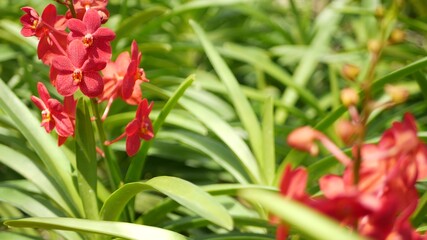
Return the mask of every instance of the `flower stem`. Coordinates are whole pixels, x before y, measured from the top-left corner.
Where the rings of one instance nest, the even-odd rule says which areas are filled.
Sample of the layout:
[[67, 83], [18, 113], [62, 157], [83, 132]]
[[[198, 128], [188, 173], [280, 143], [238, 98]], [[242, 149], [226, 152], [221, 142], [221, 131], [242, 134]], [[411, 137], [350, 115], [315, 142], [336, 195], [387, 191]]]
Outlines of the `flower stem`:
[[68, 6], [73, 17], [73, 18], [77, 18], [77, 16], [76, 12], [74, 8], [73, 1], [69, 1], [69, 5]]
[[92, 98], [91, 100], [91, 104], [93, 113], [95, 116], [95, 121], [98, 131], [98, 136], [102, 146], [102, 149], [105, 155], [105, 159], [107, 164], [109, 179], [112, 189], [116, 190], [122, 181], [122, 177], [120, 172], [120, 168], [114, 155], [109, 146], [105, 145], [104, 143], [106, 140], [106, 135], [104, 131], [103, 124], [100, 114], [97, 101], [96, 100]]
[[375, 71], [381, 56], [383, 50], [387, 43], [388, 30], [393, 24], [397, 14], [399, 4], [395, 0], [392, 6], [388, 13], [382, 21], [380, 25], [380, 33], [379, 39], [375, 40], [375, 48], [371, 46], [368, 46], [371, 53], [371, 56], [368, 70], [366, 76], [361, 84], [362, 91], [364, 95], [362, 102], [362, 110], [359, 118], [356, 122], [356, 124], [360, 124], [361, 128], [360, 134], [359, 134], [354, 146], [355, 148], [355, 152], [353, 157], [354, 161], [353, 175], [354, 177], [354, 184], [357, 185], [360, 178], [360, 173], [359, 175], [362, 159], [361, 152], [364, 140], [366, 136], [368, 120], [371, 114], [374, 109], [374, 101], [372, 95], [372, 84], [375, 79]]

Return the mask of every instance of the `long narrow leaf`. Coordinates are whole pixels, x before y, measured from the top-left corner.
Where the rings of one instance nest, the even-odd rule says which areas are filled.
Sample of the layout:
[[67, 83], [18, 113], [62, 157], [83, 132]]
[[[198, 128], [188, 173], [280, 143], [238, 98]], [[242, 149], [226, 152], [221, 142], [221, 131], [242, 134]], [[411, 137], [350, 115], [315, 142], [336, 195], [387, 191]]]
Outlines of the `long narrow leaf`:
[[267, 183], [269, 185], [273, 184], [275, 176], [275, 165], [276, 161], [275, 154], [275, 146], [274, 127], [273, 104], [272, 98], [268, 98], [264, 105], [264, 110], [262, 122], [263, 144], [264, 154], [262, 164], [262, 168], [266, 177]]
[[[311, 76], [315, 70], [320, 59], [326, 48], [329, 44], [329, 42], [341, 18], [341, 14], [335, 10], [345, 5], [347, 0], [333, 1], [328, 7], [327, 6], [317, 18], [317, 33], [311, 42], [308, 50], [300, 62], [293, 75], [293, 80], [296, 85], [303, 87], [307, 84]], [[299, 96], [295, 89], [290, 88], [285, 90], [284, 94], [282, 96], [282, 102], [287, 105], [291, 105], [295, 104], [299, 97]], [[278, 110], [276, 113], [276, 122], [280, 124], [284, 123], [288, 115], [286, 112]]]
[[[252, 153], [247, 145], [243, 140], [228, 123], [223, 120], [222, 118], [199, 103], [190, 99], [182, 98], [179, 102], [181, 106], [196, 117], [225, 143], [234, 153], [239, 159], [250, 177], [253, 183], [260, 183], [261, 181], [260, 173], [258, 165]], [[171, 96], [171, 93], [165, 90], [149, 84], [145, 84], [145, 89], [163, 97]]]
[[16, 233], [8, 232], [0, 232], [0, 239], [5, 239], [22, 240], [41, 240], [43, 239], [39, 237], [29, 236], [24, 235]]
[[185, 237], [177, 233], [159, 228], [122, 222], [112, 222], [81, 219], [69, 218], [29, 218], [25, 219], [8, 221], [4, 224], [11, 227], [29, 227], [33, 228], [56, 229], [83, 232], [95, 233], [129, 239], [140, 240], [185, 240]]
[[225, 62], [218, 53], [213, 45], [209, 40], [202, 28], [194, 21], [190, 21], [190, 23], [202, 44], [207, 55], [216, 72], [226, 87], [230, 98], [245, 129], [249, 136], [250, 145], [259, 164], [263, 161], [263, 149], [261, 128], [256, 115], [252, 107], [243, 92], [237, 80]]
[[[0, 201], [8, 203], [18, 208], [29, 215], [32, 216], [57, 217], [61, 215], [57, 210], [50, 206], [48, 201], [44, 200], [38, 200], [32, 195], [27, 194], [18, 190], [6, 187], [0, 186]], [[71, 232], [61, 232], [59, 233], [68, 239], [77, 239], [75, 240], [81, 239], [79, 235], [75, 233]]]
[[176, 140], [183, 144], [187, 145], [191, 148], [198, 150], [204, 153], [210, 157], [221, 166], [231, 174], [238, 182], [243, 183], [248, 183], [250, 179], [241, 163], [230, 150], [226, 148], [217, 141], [216, 141], [211, 138], [198, 135], [187, 132], [179, 131], [167, 131], [160, 133], [159, 138], [163, 138], [169, 140]]
[[[236, 44], [232, 43], [228, 43], [224, 45], [224, 47], [219, 49], [220, 53], [230, 58], [237, 59], [237, 60], [246, 62], [253, 65], [270, 75], [276, 80], [280, 83], [295, 90], [300, 96], [302, 100], [306, 102], [316, 109], [319, 112], [323, 112], [318, 103], [318, 99], [308, 90], [300, 86], [293, 81], [291, 76], [280, 66], [276, 64], [269, 58], [263, 54], [258, 53], [259, 49], [252, 47], [248, 47], [240, 46]], [[288, 106], [292, 106], [291, 104], [287, 104], [280, 102], [284, 105]]]
[[51, 173], [53, 178], [64, 188], [64, 193], [67, 197], [66, 201], [80, 213], [82, 213], [82, 207], [78, 192], [77, 191], [72, 180], [70, 162], [51, 137], [41, 128], [39, 123], [36, 119], [20, 100], [1, 79], [0, 81], [0, 106], [7, 115], [9, 115], [16, 126], [22, 134], [34, 148], [38, 155], [45, 165], [47, 170]]
[[427, 57], [418, 60], [401, 68], [375, 80], [372, 85], [373, 92], [377, 92], [382, 90], [385, 84], [390, 83], [391, 83], [402, 78], [419, 70], [427, 67]]
[[162, 176], [151, 179], [145, 183], [139, 182], [125, 184], [110, 196], [104, 204], [101, 210], [101, 215], [104, 220], [117, 220], [129, 200], [133, 198], [137, 194], [142, 191], [149, 190], [156, 190], [166, 195], [177, 202], [212, 222], [230, 230], [233, 224], [230, 216], [222, 205], [221, 205], [207, 193], [195, 185], [181, 179], [173, 177]]
[[47, 173], [24, 155], [10, 148], [0, 144], [0, 162], [7, 166], [21, 175], [38, 187], [41, 191], [51, 198], [51, 200], [57, 203], [69, 216], [74, 216], [70, 208], [65, 200], [62, 192], [58, 191], [59, 186], [55, 182]]
[[[214, 196], [226, 195], [231, 196], [235, 196], [239, 190], [244, 189], [260, 189], [272, 191], [279, 191], [275, 188], [263, 185], [245, 184], [215, 184], [211, 185], [203, 186], [203, 190]], [[166, 214], [176, 209], [179, 205], [175, 202], [168, 199], [160, 204], [149, 210], [143, 217], [144, 222], [148, 224], [154, 225], [159, 223], [161, 219], [163, 219]]]
[[123, 21], [116, 30], [116, 35], [118, 39], [121, 38], [125, 37], [133, 32], [132, 30], [151, 20], [166, 13], [167, 9], [163, 7], [158, 6], [154, 6], [154, 7], [149, 8], [139, 12], [131, 17], [128, 18]]
[[80, 98], [77, 105], [76, 114], [76, 164], [78, 172], [78, 186], [84, 209], [86, 214], [86, 218], [96, 220], [100, 217], [98, 215], [97, 198], [96, 194], [97, 190], [97, 173], [96, 146], [92, 124], [90, 117], [91, 115], [89, 111], [87, 102], [82, 98]]

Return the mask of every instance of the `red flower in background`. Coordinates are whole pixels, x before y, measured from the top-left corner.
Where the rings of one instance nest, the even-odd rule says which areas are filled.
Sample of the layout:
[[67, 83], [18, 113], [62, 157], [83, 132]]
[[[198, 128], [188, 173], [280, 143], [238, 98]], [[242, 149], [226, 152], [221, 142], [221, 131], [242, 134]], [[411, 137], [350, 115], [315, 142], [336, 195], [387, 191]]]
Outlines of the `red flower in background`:
[[[42, 116], [42, 120], [41, 127], [42, 125], [49, 134], [54, 128], [60, 137], [66, 138], [74, 134], [74, 126], [69, 116], [65, 111], [63, 105], [57, 100], [51, 98], [45, 86], [40, 82], [39, 82], [37, 86], [40, 98], [33, 96], [32, 95], [31, 99], [34, 103], [41, 111]], [[58, 141], [58, 146], [62, 145], [64, 141], [60, 140], [62, 141]]]
[[[280, 187], [280, 192], [285, 196], [290, 197], [307, 205], [335, 219], [344, 225], [351, 227], [361, 235], [375, 239], [420, 239], [424, 238], [411, 227], [409, 219], [411, 215], [415, 210], [418, 202], [418, 194], [415, 187], [416, 181], [425, 178], [427, 174], [427, 146], [418, 139], [415, 121], [412, 115], [406, 113], [403, 121], [393, 123], [392, 127], [385, 131], [378, 144], [364, 144], [361, 148], [361, 163], [358, 182], [354, 182], [354, 163], [322, 133], [308, 127], [300, 128], [289, 134], [288, 143], [295, 148], [312, 153], [318, 151], [313, 141], [319, 141], [344, 165], [345, 169], [342, 176], [334, 175], [327, 175], [322, 177], [319, 182], [320, 190], [324, 194], [309, 198], [304, 192], [306, 181], [306, 171], [302, 169], [292, 170], [287, 165]], [[279, 225], [277, 232], [277, 239], [284, 239], [288, 230], [285, 225]]]
[[[90, 9], [96, 10], [101, 19], [101, 22], [104, 23], [108, 20], [109, 16], [109, 13], [106, 7], [108, 3], [108, 0], [73, 0], [73, 6], [75, 10], [77, 19], [82, 19], [86, 12]], [[69, 10], [66, 14], [67, 18], [71, 19], [72, 17], [71, 13]]]
[[129, 66], [131, 62], [131, 58], [128, 52], [122, 52], [117, 58], [115, 62], [110, 60], [102, 71], [104, 83], [104, 91], [100, 97], [100, 101], [108, 101], [106, 108], [102, 117], [102, 120], [106, 118], [113, 100], [119, 97], [123, 99], [127, 104], [134, 105], [138, 105], [142, 100], [142, 94], [140, 86], [143, 80], [138, 80], [135, 82], [131, 96], [127, 98], [123, 97], [123, 93], [122, 89], [123, 85], [123, 80], [128, 72]]
[[51, 75], [52, 81], [56, 83], [56, 87], [59, 93], [64, 96], [69, 96], [74, 94], [78, 88], [88, 97], [97, 97], [102, 93], [104, 84], [102, 78], [98, 72], [105, 67], [106, 63], [104, 62], [98, 62], [87, 58], [87, 53], [86, 48], [80, 40], [73, 40], [69, 45], [67, 51], [67, 56], [61, 56], [54, 59], [52, 66]]
[[111, 47], [110, 43], [115, 37], [115, 33], [110, 29], [101, 27], [101, 20], [96, 10], [92, 9], [89, 9], [84, 16], [82, 20], [76, 19], [68, 19], [68, 27], [70, 31], [68, 38], [70, 42], [77, 39], [80, 40], [87, 49], [89, 58], [93, 58], [99, 61], [109, 61], [111, 57]]
[[124, 76], [122, 90], [122, 96], [125, 100], [131, 97], [135, 88], [135, 85], [137, 85], [143, 82], [147, 82], [150, 81], [146, 78], [144, 70], [142, 68], [138, 68], [142, 57], [142, 53], [138, 51], [138, 46], [135, 40], [132, 42], [131, 51], [131, 61], [127, 69], [126, 75]]
[[[291, 165], [286, 165], [280, 184], [279, 188], [282, 195], [286, 197], [290, 198], [303, 203], [307, 202], [310, 196], [305, 192], [307, 181], [307, 172], [305, 168], [300, 167], [296, 169], [292, 169]], [[280, 222], [274, 215], [271, 219], [273, 223], [279, 223], [276, 233], [276, 240], [284, 240], [287, 238], [289, 230], [289, 226]]]

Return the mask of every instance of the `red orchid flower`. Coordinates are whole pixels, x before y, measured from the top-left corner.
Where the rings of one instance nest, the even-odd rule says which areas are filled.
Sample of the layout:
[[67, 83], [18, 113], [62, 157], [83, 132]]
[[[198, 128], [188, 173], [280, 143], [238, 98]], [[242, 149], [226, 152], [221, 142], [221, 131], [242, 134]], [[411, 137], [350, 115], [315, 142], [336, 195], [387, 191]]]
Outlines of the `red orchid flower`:
[[280, 193], [285, 196], [300, 201], [307, 200], [308, 196], [305, 192], [307, 181], [308, 176], [307, 172], [305, 168], [300, 167], [296, 169], [292, 169], [290, 165], [286, 165], [280, 184]]
[[[300, 167], [296, 169], [292, 169], [291, 165], [287, 164], [285, 168], [280, 184], [279, 188], [280, 190], [280, 194], [284, 196], [300, 202], [305, 203], [309, 201], [309, 195], [305, 191], [308, 177], [307, 172], [305, 168]], [[289, 230], [289, 226], [280, 222], [280, 221], [277, 217], [273, 216], [269, 219], [273, 223], [279, 223], [276, 232], [276, 240], [284, 240], [287, 238]]]
[[[83, 19], [84, 16], [86, 12], [90, 9], [96, 10], [101, 19], [101, 22], [104, 23], [108, 20], [109, 16], [109, 12], [106, 7], [108, 3], [108, 0], [73, 0], [73, 6], [76, 13], [76, 18], [79, 19]], [[73, 17], [70, 11], [67, 11], [66, 15], [68, 19], [74, 18]]]
[[141, 138], [147, 141], [151, 140], [154, 136], [153, 128], [152, 123], [149, 117], [149, 115], [152, 109], [153, 103], [148, 104], [147, 99], [143, 99], [139, 104], [137, 109], [135, 118], [126, 126], [124, 133], [115, 139], [110, 141], [106, 141], [105, 144], [109, 145], [120, 140], [126, 136], [126, 151], [129, 156], [135, 155], [138, 151], [140, 147], [141, 143]]
[[67, 56], [61, 56], [54, 59], [52, 65], [53, 69], [50, 76], [55, 79], [51, 80], [56, 83], [56, 87], [59, 93], [64, 96], [69, 96], [75, 93], [79, 87], [82, 93], [89, 97], [96, 97], [102, 93], [104, 85], [102, 78], [98, 72], [105, 67], [106, 63], [104, 62], [97, 62], [92, 59], [88, 59], [86, 48], [80, 40], [73, 40], [69, 45], [67, 51]]
[[129, 123], [126, 127], [125, 131], [127, 136], [126, 141], [126, 150], [129, 156], [135, 155], [139, 149], [141, 141], [141, 138], [147, 141], [154, 137], [153, 129], [151, 121], [148, 116], [152, 109], [153, 103], [148, 104], [148, 101], [144, 98], [138, 106], [136, 113], [135, 119]]
[[55, 5], [50, 4], [44, 9], [41, 18], [33, 8], [29, 7], [23, 7], [22, 10], [27, 13], [21, 17], [21, 22], [23, 26], [21, 33], [24, 37], [37, 36], [39, 40], [37, 51], [39, 59], [41, 59], [46, 65], [51, 65], [53, 58], [60, 55], [64, 55], [67, 44], [66, 38], [67, 34], [65, 31], [66, 26], [65, 24], [65, 20], [62, 16], [58, 16]]
[[135, 84], [132, 94], [128, 99], [124, 99], [122, 95], [122, 89], [123, 79], [126, 74], [129, 65], [131, 61], [130, 56], [128, 52], [122, 52], [117, 58], [115, 62], [109, 61], [106, 66], [102, 71], [104, 83], [104, 90], [102, 94], [99, 99], [100, 102], [104, 101], [108, 101], [107, 105], [103, 114], [102, 119], [104, 120], [107, 116], [111, 105], [114, 100], [119, 97], [123, 99], [127, 104], [134, 105], [138, 105], [142, 100], [142, 93], [140, 87], [142, 81], [138, 80]]
[[[71, 96], [64, 97], [63, 104], [64, 108], [64, 112], [67, 114], [71, 121], [74, 130], [75, 128], [76, 109], [77, 102], [74, 98], [72, 94]], [[59, 146], [63, 144], [66, 140], [69, 137], [67, 136], [58, 136], [58, 144]]]
[[[313, 142], [318, 141], [345, 166], [343, 176], [331, 175], [323, 176], [319, 181], [320, 190], [324, 195], [304, 199], [303, 203], [337, 220], [342, 224], [351, 227], [363, 236], [369, 237], [373, 239], [423, 239], [427, 236], [422, 236], [415, 231], [410, 224], [409, 218], [415, 210], [418, 202], [418, 194], [415, 187], [416, 181], [425, 178], [427, 174], [427, 146], [417, 138], [417, 130], [414, 118], [409, 114], [405, 114], [403, 122], [394, 122], [391, 128], [385, 131], [378, 144], [364, 144], [360, 150], [361, 162], [358, 181], [354, 182], [354, 165], [351, 159], [347, 156], [321, 132], [314, 131], [307, 127], [298, 129], [289, 135], [288, 142], [292, 147], [305, 151], [311, 151], [313, 147]], [[282, 194], [298, 199], [298, 195], [305, 195], [297, 186], [306, 184], [304, 176], [286, 167], [280, 188]], [[278, 232], [277, 239], [284, 239], [283, 233], [288, 232], [286, 226], [280, 226]]]
[[82, 20], [77, 19], [73, 18], [68, 20], [68, 26], [70, 30], [68, 37], [68, 39], [70, 42], [76, 39], [80, 40], [84, 45], [87, 49], [89, 58], [94, 58], [98, 60], [106, 62], [110, 60], [111, 56], [111, 47], [110, 43], [115, 37], [115, 33], [110, 29], [101, 27], [101, 20], [96, 10], [90, 8], [85, 14]]
[[33, 7], [23, 7], [20, 9], [27, 13], [23, 15], [20, 19], [21, 22], [23, 26], [21, 33], [24, 37], [28, 37], [33, 36], [36, 34], [36, 29], [39, 23], [40, 19], [39, 15], [38, 14]]
[[[33, 96], [32, 95], [31, 99], [34, 103], [41, 111], [42, 116], [42, 120], [41, 127], [42, 125], [49, 134], [55, 127], [55, 129], [59, 137], [67, 138], [68, 136], [72, 136], [74, 133], [74, 127], [72, 122], [68, 114], [64, 110], [63, 105], [57, 100], [51, 98], [46, 88], [40, 81], [37, 86], [40, 98]], [[62, 145], [64, 141], [58, 140], [58, 146]]]
[[138, 80], [143, 82], [147, 82], [150, 81], [146, 78], [144, 70], [142, 68], [138, 68], [142, 57], [142, 53], [138, 51], [138, 46], [135, 40], [133, 40], [131, 48], [131, 61], [127, 69], [126, 75], [124, 76], [122, 90], [122, 96], [125, 100], [131, 97], [136, 85], [139, 83]]

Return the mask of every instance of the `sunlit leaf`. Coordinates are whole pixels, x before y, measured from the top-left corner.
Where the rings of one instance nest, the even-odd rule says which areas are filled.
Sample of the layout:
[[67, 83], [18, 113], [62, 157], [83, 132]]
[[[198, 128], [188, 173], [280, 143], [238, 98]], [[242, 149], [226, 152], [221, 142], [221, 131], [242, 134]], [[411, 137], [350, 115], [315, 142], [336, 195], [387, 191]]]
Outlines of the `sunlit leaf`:
[[175, 201], [216, 224], [228, 229], [231, 229], [233, 224], [231, 218], [225, 209], [213, 198], [207, 193], [197, 186], [179, 178], [163, 176], [151, 179], [146, 182], [137, 182], [125, 184], [110, 196], [104, 204], [101, 210], [102, 219], [107, 220], [117, 220], [128, 201], [134, 197], [139, 192], [147, 190], [156, 190], [166, 195]]
[[4, 224], [11, 227], [29, 227], [33, 228], [56, 229], [80, 232], [96, 233], [129, 239], [142, 240], [183, 240], [188, 239], [177, 233], [159, 228], [130, 223], [101, 221], [81, 219], [71, 218], [28, 218], [26, 219], [6, 221]]

